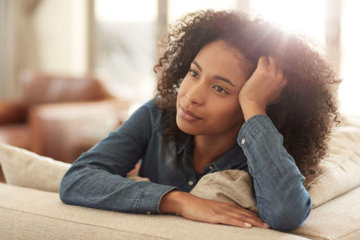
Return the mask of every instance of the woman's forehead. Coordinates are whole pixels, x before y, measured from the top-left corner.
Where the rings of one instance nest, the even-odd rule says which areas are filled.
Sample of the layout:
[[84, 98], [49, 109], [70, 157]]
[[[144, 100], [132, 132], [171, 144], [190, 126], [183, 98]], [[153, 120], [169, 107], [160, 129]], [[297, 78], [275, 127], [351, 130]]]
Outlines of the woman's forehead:
[[199, 51], [194, 60], [204, 70], [212, 74], [221, 75], [225, 77], [231, 78], [235, 80], [242, 79], [249, 74], [245, 71], [245, 66], [249, 63], [243, 56], [240, 51], [230, 46], [223, 40], [219, 40], [214, 42], [213, 42], [206, 45]]

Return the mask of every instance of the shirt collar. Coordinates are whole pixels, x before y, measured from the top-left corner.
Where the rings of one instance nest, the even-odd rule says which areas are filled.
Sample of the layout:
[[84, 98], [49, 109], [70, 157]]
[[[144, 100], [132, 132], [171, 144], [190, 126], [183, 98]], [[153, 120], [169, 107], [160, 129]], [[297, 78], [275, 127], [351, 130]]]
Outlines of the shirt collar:
[[[236, 144], [235, 146], [226, 153], [219, 158], [214, 162], [210, 164], [214, 166], [215, 170], [220, 171], [230, 169], [246, 169], [247, 167], [247, 159], [242, 149], [239, 145]], [[184, 149], [190, 148], [192, 147], [193, 141], [193, 136], [191, 135], [187, 135], [184, 141], [177, 144], [177, 154], [180, 154], [186, 150]]]
[[178, 154], [182, 153], [185, 149], [186, 148], [191, 147], [192, 143], [193, 137], [192, 135], [187, 135], [184, 141], [181, 142], [177, 144], [177, 154]]

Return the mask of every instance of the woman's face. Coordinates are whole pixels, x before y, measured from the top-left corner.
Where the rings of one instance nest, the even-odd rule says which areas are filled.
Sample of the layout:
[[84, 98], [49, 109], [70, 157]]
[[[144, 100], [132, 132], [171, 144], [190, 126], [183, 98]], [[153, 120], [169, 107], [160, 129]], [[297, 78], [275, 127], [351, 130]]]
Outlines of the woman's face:
[[240, 52], [226, 44], [224, 41], [218, 40], [203, 47], [196, 56], [193, 61], [187, 74], [183, 80], [179, 89], [177, 100], [177, 110], [176, 121], [179, 128], [184, 132], [191, 135], [224, 135], [230, 133], [238, 132], [244, 120], [238, 98], [240, 90], [247, 79], [244, 71], [246, 62]]

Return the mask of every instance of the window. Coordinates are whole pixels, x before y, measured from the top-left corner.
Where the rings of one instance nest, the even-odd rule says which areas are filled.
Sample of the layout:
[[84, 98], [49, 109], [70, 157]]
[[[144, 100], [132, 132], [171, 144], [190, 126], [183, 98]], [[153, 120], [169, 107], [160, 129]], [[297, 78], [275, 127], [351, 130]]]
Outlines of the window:
[[325, 41], [325, 0], [291, 0], [293, 1], [285, 0], [274, 0], [270, 1], [266, 0], [250, 0], [250, 12], [254, 15], [270, 21], [289, 32], [296, 32], [302, 34], [304, 34], [317, 44], [324, 45]]
[[339, 88], [339, 97], [341, 101], [341, 110], [346, 114], [360, 115], [360, 109], [359, 105], [360, 101], [360, 84], [358, 67], [359, 61], [358, 59], [360, 55], [360, 33], [357, 26], [360, 21], [360, 17], [359, 13], [360, 7], [360, 1], [356, 0], [347, 0], [343, 1], [341, 29], [341, 53], [341, 65], [340, 76], [343, 80]]
[[[325, 54], [325, 22], [326, 18], [325, 13], [325, 0], [319, 0], [315, 1], [309, 0], [293, 0], [295, 1], [279, 0], [268, 1], [266, 0], [250, 0], [250, 9], [254, 15], [261, 15], [262, 17], [278, 24], [289, 31], [295, 31], [304, 33], [317, 43], [320, 51]], [[357, 106], [360, 101], [360, 81], [358, 80], [357, 59], [360, 54], [360, 33], [356, 29], [356, 25], [360, 20], [359, 9], [360, 11], [360, 2], [357, 0], [341, 0], [342, 7], [341, 18], [340, 20], [341, 26], [341, 31], [340, 40], [341, 44], [340, 55], [340, 64], [339, 77], [344, 81], [340, 84], [338, 96], [340, 103], [340, 110], [343, 114], [360, 115], [360, 108]]]
[[152, 69], [155, 62], [155, 56], [157, 12], [157, 0], [135, 0], [127, 1], [109, 0], [95, 0], [95, 42], [96, 46], [95, 59], [95, 72], [109, 87], [113, 94], [137, 102], [143, 102], [151, 97], [154, 86], [154, 76]]

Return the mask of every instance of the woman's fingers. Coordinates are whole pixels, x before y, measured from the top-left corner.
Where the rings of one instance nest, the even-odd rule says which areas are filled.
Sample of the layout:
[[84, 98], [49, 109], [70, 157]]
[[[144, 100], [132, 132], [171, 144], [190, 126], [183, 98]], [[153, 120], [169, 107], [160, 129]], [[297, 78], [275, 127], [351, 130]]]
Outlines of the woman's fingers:
[[248, 228], [253, 226], [263, 228], [269, 228], [269, 226], [264, 223], [259, 216], [259, 215], [241, 207], [233, 203], [219, 202], [219, 201], [203, 199], [189, 194], [184, 193], [184, 198], [179, 201], [180, 205], [179, 210], [180, 215], [186, 218], [197, 221], [212, 223], [219, 223], [241, 227]]
[[276, 61], [273, 57], [269, 56], [268, 56], [269, 62], [269, 67], [271, 70], [271, 72], [272, 70], [275, 74], [278, 70]]
[[250, 227], [269, 228], [269, 226], [263, 222], [260, 218], [255, 217], [251, 217], [241, 214], [238, 213], [225, 211], [226, 212], [220, 212], [214, 216], [214, 217], [213, 221], [224, 224], [231, 225], [248, 228]]
[[270, 62], [268, 57], [266, 56], [261, 56], [258, 61], [257, 67], [265, 67], [269, 66]]
[[250, 223], [244, 220], [230, 216], [226, 215], [219, 215], [218, 218], [218, 223], [220, 223], [228, 225], [236, 226], [244, 228], [251, 228], [253, 225]]
[[236, 209], [232, 206], [230, 206], [230, 208], [226, 210], [228, 215], [232, 217], [241, 221], [249, 223], [253, 226], [264, 228], [268, 228], [269, 226], [263, 222], [259, 215], [256, 213], [246, 209], [240, 207], [236, 205]]

